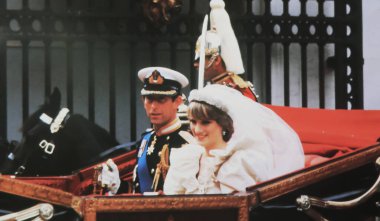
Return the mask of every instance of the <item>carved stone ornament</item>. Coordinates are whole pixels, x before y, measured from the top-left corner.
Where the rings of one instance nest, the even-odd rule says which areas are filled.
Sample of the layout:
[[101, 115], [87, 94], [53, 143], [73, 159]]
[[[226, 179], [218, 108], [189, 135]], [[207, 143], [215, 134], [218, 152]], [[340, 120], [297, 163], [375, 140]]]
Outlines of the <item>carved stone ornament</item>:
[[144, 16], [148, 18], [155, 26], [161, 26], [167, 24], [171, 22], [173, 17], [178, 14], [181, 10], [182, 6], [182, 0], [143, 0], [142, 3]]

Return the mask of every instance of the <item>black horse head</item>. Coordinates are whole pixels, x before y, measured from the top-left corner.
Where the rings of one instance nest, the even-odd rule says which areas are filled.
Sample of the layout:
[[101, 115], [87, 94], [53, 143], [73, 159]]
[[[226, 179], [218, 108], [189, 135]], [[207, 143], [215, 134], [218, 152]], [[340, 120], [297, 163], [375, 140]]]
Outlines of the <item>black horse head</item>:
[[3, 165], [0, 169], [0, 172], [7, 174], [25, 175], [30, 176], [39, 175], [43, 176], [58, 175], [65, 175], [69, 174], [73, 171], [89, 165], [95, 161], [98, 155], [107, 149], [118, 144], [116, 140], [104, 129], [86, 119], [81, 115], [70, 113], [67, 108], [60, 108], [60, 104], [61, 96], [59, 91], [56, 87], [52, 94], [48, 97], [43, 105], [27, 119], [21, 129], [23, 137], [20, 143], [8, 157]]
[[61, 95], [59, 89], [55, 87], [51, 95], [45, 99], [45, 103], [39, 107], [39, 109], [29, 116], [29, 117], [24, 123], [21, 129], [22, 133], [24, 137], [30, 134], [36, 133], [36, 129], [37, 130], [44, 128], [46, 131], [48, 128], [47, 126], [43, 127], [40, 126], [43, 125], [47, 125], [40, 118], [43, 114], [52, 118], [54, 118], [58, 113], [60, 109], [61, 99]]

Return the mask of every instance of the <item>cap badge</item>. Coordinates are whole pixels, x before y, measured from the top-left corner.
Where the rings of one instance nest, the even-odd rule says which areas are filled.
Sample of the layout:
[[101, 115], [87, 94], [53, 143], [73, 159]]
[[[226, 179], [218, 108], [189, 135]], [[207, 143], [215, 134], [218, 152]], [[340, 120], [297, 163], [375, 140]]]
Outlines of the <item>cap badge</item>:
[[156, 70], [155, 69], [152, 73], [151, 77], [150, 75], [148, 82], [149, 80], [149, 84], [155, 84], [162, 85], [164, 81], [164, 78], [161, 76], [160, 72], [159, 72]]

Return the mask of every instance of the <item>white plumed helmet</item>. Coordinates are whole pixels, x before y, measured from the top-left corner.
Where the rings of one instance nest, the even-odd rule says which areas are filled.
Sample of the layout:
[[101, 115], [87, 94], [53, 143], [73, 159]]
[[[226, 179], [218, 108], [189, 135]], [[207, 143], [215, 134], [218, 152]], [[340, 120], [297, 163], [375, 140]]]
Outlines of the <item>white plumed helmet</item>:
[[[225, 63], [227, 71], [232, 72], [236, 74], [240, 74], [244, 73], [243, 63], [238, 43], [231, 24], [230, 18], [225, 8], [225, 4], [223, 0], [211, 0], [210, 3], [211, 10], [210, 15], [210, 22], [211, 30], [207, 31], [206, 36], [206, 44], [205, 55], [211, 55], [215, 53], [220, 54], [222, 58]], [[199, 59], [200, 43], [200, 39], [198, 39], [195, 52], [195, 59]]]

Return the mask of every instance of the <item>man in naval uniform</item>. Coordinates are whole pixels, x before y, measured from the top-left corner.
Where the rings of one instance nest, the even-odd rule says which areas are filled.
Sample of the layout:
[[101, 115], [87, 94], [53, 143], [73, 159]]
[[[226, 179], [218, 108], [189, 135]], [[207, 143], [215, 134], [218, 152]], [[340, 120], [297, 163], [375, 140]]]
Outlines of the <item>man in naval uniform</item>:
[[[172, 148], [178, 148], [187, 143], [186, 139], [189, 139], [190, 134], [187, 130], [187, 126], [183, 125], [177, 115], [177, 109], [183, 103], [181, 90], [188, 85], [188, 80], [185, 76], [178, 72], [164, 67], [150, 67], [142, 69], [138, 73], [138, 77], [144, 84], [141, 94], [146, 113], [153, 127], [152, 129], [148, 130], [143, 134], [140, 146], [137, 155], [137, 163], [134, 170], [133, 183], [133, 193], [156, 192], [162, 190], [164, 181], [170, 164], [169, 159], [170, 152]], [[116, 165], [109, 160], [103, 167], [102, 174], [102, 183], [109, 186], [110, 194], [125, 192], [125, 188], [123, 184], [118, 192], [120, 184], [120, 180]]]
[[[225, 4], [223, 0], [211, 0], [210, 3], [211, 10], [210, 15], [210, 22], [211, 30], [206, 32], [205, 53], [205, 61], [204, 80], [212, 84], [223, 84], [239, 90], [243, 95], [248, 97], [257, 102], [257, 96], [254, 90], [253, 85], [251, 82], [243, 80], [240, 75], [244, 73], [244, 68], [238, 43], [236, 37], [232, 28], [229, 16], [225, 9]], [[197, 43], [196, 42], [194, 67], [199, 70], [199, 63], [201, 44], [201, 37], [199, 37]]]

